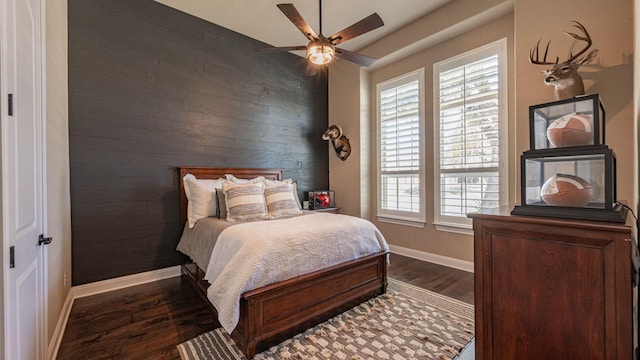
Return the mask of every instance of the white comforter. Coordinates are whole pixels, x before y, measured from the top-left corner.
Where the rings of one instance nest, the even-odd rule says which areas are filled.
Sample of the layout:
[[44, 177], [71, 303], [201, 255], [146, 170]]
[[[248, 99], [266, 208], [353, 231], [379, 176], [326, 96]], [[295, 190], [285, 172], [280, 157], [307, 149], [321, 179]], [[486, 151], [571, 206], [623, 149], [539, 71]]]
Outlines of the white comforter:
[[244, 292], [364, 256], [382, 251], [388, 251], [388, 245], [379, 230], [370, 222], [356, 217], [321, 213], [291, 218], [254, 222], [235, 225], [224, 230], [215, 244], [205, 277], [211, 284], [207, 292], [208, 298], [218, 311], [219, 321], [227, 332], [231, 333], [239, 321], [239, 307], [240, 297]]

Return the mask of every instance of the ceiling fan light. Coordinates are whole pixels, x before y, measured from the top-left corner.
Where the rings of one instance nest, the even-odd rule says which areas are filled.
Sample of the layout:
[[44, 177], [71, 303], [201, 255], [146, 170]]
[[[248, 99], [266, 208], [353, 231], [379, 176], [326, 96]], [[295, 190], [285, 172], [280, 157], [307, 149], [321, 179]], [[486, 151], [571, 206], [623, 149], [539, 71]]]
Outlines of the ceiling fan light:
[[334, 58], [335, 54], [335, 50], [333, 46], [328, 46], [320, 44], [316, 45], [310, 45], [307, 49], [307, 57], [309, 61], [315, 64], [320, 65], [324, 65], [330, 63]]

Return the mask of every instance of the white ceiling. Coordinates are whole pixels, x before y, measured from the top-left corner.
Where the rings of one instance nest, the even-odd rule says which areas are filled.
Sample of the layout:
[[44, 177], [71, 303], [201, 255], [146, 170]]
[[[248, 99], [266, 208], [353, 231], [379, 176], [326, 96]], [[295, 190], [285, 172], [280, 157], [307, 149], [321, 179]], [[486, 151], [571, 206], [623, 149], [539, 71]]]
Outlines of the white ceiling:
[[[306, 45], [307, 41], [303, 35], [275, 5], [281, 3], [293, 3], [298, 11], [314, 30], [319, 33], [319, 5], [317, 0], [155, 0], [158, 2], [274, 46], [289, 46]], [[341, 44], [340, 47], [348, 50], [357, 51], [419, 18], [450, 1], [449, 0], [326, 0], [322, 4], [322, 34], [329, 36], [376, 12], [380, 15], [384, 22], [384, 26]]]

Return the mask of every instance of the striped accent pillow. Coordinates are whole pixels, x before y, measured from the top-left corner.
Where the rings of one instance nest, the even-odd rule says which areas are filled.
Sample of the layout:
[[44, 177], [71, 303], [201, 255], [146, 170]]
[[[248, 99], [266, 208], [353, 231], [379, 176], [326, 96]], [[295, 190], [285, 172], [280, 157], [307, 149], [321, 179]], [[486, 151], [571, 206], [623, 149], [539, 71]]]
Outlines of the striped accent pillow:
[[274, 186], [284, 184], [292, 184], [293, 188], [293, 195], [297, 204], [299, 209], [302, 210], [302, 205], [299, 199], [298, 193], [297, 190], [297, 183], [291, 179], [279, 180], [272, 180], [264, 178], [262, 180], [266, 187]]
[[242, 221], [263, 220], [268, 218], [267, 208], [264, 195], [264, 186], [261, 182], [254, 184], [237, 184], [228, 182], [223, 185], [223, 190], [226, 201], [227, 215], [226, 220], [231, 222]]
[[285, 216], [299, 215], [303, 212], [300, 210], [293, 193], [294, 188], [292, 184], [283, 183], [278, 185], [266, 187], [264, 193], [270, 219], [271, 218], [277, 218]]

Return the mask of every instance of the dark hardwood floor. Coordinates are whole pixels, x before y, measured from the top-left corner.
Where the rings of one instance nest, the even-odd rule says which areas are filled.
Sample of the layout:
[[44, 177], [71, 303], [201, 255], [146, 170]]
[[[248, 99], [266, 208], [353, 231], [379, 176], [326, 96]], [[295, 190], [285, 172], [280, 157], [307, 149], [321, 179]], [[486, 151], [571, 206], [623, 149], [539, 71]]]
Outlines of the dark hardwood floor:
[[[217, 321], [210, 314], [208, 308], [189, 285], [178, 277], [159, 281], [78, 299], [74, 302], [57, 358], [59, 360], [94, 359], [98, 360], [145, 359], [180, 359], [175, 346], [180, 343], [219, 326]], [[398, 255], [392, 254], [388, 273], [389, 277], [402, 281], [472, 304], [473, 300], [473, 274]]]
[[388, 270], [388, 276], [395, 279], [465, 302], [472, 305], [474, 301], [474, 277], [473, 273], [459, 270], [415, 259], [394, 254], [391, 254], [390, 264]]

